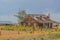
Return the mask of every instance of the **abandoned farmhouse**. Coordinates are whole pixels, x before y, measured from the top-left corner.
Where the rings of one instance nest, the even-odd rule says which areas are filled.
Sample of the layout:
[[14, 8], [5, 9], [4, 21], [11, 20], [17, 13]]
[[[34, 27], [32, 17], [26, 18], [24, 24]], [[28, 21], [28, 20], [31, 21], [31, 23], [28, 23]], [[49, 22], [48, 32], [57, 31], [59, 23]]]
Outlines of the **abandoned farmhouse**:
[[52, 28], [54, 25], [55, 23], [56, 22], [50, 19], [50, 14], [46, 15], [42, 14], [28, 14], [21, 22], [22, 25], [27, 26], [27, 25], [30, 26], [38, 26], [44, 28], [42, 27], [47, 28], [45, 27], [49, 28]]

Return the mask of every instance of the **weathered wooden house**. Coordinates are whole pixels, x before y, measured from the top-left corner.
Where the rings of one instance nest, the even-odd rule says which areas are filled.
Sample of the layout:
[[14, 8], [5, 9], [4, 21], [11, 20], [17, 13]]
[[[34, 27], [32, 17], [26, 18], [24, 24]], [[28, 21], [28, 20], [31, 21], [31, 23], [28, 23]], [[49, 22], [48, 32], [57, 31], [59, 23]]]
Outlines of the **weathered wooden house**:
[[54, 23], [55, 22], [50, 19], [50, 14], [46, 15], [42, 14], [28, 14], [21, 22], [22, 25], [27, 26], [27, 25], [32, 26], [38, 26], [44, 28], [42, 27], [47, 28], [45, 27], [49, 28], [52, 28]]

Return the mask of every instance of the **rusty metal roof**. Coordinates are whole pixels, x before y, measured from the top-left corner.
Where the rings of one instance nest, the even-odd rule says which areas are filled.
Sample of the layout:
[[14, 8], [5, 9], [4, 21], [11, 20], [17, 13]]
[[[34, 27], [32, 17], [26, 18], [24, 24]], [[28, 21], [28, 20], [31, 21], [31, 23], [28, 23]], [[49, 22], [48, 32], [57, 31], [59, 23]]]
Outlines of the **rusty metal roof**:
[[[48, 15], [40, 14], [29, 14], [25, 17], [28, 17], [28, 16], [32, 18], [38, 22], [41, 23], [53, 23], [54, 21], [49, 18], [47, 18], [47, 16]], [[41, 19], [36, 18], [36, 16], [46, 16], [46, 17], [41, 17]], [[23, 18], [25, 19], [27, 18]]]

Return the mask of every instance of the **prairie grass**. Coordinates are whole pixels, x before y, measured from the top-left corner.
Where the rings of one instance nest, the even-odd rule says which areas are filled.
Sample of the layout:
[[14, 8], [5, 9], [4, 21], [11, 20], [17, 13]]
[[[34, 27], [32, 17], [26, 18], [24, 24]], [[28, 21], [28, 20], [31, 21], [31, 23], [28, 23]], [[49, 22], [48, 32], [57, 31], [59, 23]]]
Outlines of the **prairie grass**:
[[[4, 26], [4, 27], [0, 27], [0, 32], [2, 32], [3, 34], [0, 33], [1, 35], [0, 35], [0, 38], [2, 36], [4, 37], [4, 35], [6, 35], [9, 34], [10, 36], [9, 38], [4, 38], [3, 40], [60, 40], [60, 26], [58, 26], [57, 32], [56, 29], [45, 29], [44, 27], [41, 31], [41, 28], [38, 27], [28, 27], [28, 26], [24, 27], [20, 25], [21, 26], [15, 27], [15, 26]], [[21, 32], [22, 34], [19, 34], [17, 33], [18, 31]], [[5, 30], [6, 31], [6, 34], [5, 33], [3, 33], [4, 31], [1, 30]], [[22, 37], [22, 35], [26, 35]], [[9, 33], [7, 33], [9, 31]], [[13, 34], [11, 32], [13, 32]], [[15, 33], [15, 32], [17, 32]], [[23, 33], [22, 32], [23, 32]], [[13, 35], [14, 35], [14, 36]], [[7, 36], [6, 37], [7, 37]], [[12, 37], [13, 36], [13, 37]]]

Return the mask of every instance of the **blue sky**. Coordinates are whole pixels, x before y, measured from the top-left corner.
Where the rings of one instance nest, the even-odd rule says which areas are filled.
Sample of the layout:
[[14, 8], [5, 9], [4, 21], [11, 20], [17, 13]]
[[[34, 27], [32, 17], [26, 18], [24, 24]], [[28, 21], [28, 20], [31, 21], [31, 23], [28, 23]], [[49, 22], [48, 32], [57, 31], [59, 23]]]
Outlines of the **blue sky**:
[[0, 0], [0, 21], [11, 21], [15, 23], [17, 22], [17, 18], [13, 16], [18, 13], [20, 7], [20, 10], [26, 10], [27, 13], [35, 13], [44, 14], [48, 14], [49, 11], [51, 14], [51, 19], [56, 21], [60, 22], [60, 0]]

